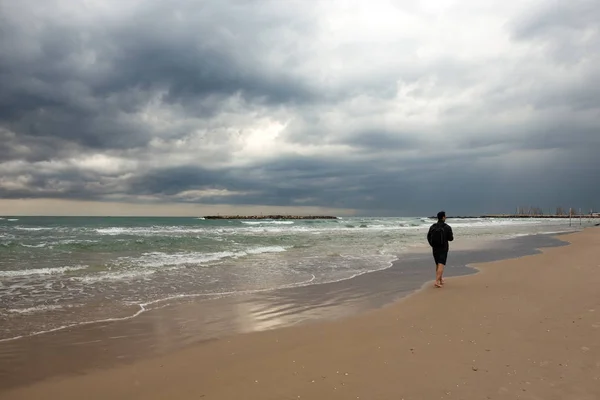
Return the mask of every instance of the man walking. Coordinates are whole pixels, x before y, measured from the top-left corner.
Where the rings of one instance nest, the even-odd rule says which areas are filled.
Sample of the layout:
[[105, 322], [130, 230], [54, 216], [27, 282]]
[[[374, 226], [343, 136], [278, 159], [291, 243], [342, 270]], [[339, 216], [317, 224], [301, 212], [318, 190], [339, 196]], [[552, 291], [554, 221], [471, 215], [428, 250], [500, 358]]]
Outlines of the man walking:
[[449, 242], [454, 240], [452, 229], [449, 225], [445, 223], [446, 215], [444, 211], [440, 211], [437, 215], [438, 221], [430, 227], [427, 237], [428, 242], [432, 248], [434, 260], [436, 264], [436, 276], [435, 287], [441, 288], [443, 284], [443, 274], [447, 259], [449, 248]]

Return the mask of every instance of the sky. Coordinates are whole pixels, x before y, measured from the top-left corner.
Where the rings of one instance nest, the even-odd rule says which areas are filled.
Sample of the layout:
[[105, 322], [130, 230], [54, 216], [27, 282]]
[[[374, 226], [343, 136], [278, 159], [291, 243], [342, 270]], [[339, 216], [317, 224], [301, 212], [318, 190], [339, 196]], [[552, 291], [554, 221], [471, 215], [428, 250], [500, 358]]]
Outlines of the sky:
[[534, 206], [553, 211], [557, 206], [600, 210], [600, 0], [537, 1], [481, 0], [259, 0], [0, 0], [0, 215], [196, 215], [238, 213], [278, 213], [395, 216], [432, 215], [443, 208], [451, 216], [514, 211], [519, 206]]

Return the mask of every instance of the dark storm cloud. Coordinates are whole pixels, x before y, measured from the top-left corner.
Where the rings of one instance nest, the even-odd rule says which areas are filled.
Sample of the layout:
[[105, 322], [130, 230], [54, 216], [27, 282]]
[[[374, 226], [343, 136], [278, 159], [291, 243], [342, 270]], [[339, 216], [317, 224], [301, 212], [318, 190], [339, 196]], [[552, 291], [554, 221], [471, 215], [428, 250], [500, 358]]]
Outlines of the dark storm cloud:
[[129, 183], [129, 190], [133, 193], [145, 195], [151, 195], [155, 194], [164, 195], [173, 195], [187, 190], [199, 188], [218, 188], [227, 187], [232, 185], [231, 178], [227, 179], [228, 173], [208, 170], [203, 168], [192, 166], [180, 167], [156, 170], [145, 174], [141, 174], [132, 179]]
[[[221, 112], [221, 103], [236, 93], [248, 102], [272, 104], [309, 101], [313, 96], [311, 89], [283, 69], [266, 71], [260, 56], [264, 55], [259, 42], [243, 34], [256, 35], [257, 24], [262, 21], [251, 18], [254, 9], [251, 4], [224, 7], [221, 11], [210, 2], [201, 7], [185, 1], [171, 2], [155, 1], [136, 8], [131, 19], [121, 24], [99, 18], [90, 24], [75, 23], [53, 15], [55, 2], [40, 3], [24, 1], [21, 6], [2, 2], [2, 40], [0, 44], [0, 124], [22, 137], [49, 137], [67, 140], [88, 148], [103, 149], [123, 149], [145, 146], [155, 135], [180, 136], [181, 132], [151, 131], [135, 117], [153, 97], [160, 96], [161, 101], [171, 104], [183, 104], [197, 117], [207, 117]], [[31, 33], [28, 7], [40, 7], [49, 14], [34, 15], [36, 27]], [[183, 22], [172, 15], [177, 10]], [[269, 22], [283, 24], [282, 20]]]
[[[546, 2], [510, 18], [498, 40], [476, 41], [487, 33], [471, 23], [480, 16], [456, 15], [451, 27], [456, 31], [472, 25], [463, 44], [461, 35], [449, 35], [432, 20], [378, 22], [358, 26], [364, 13], [346, 16], [347, 6], [331, 11], [336, 2], [315, 2], [311, 7], [300, 1], [182, 1], [106, 2], [95, 10], [77, 2], [0, 1], [0, 198], [49, 198], [346, 207], [373, 214], [424, 214], [442, 207], [457, 213], [507, 211], [525, 201], [556, 205], [570, 201], [586, 207], [600, 197], [596, 174], [600, 161], [594, 152], [600, 145], [598, 112], [600, 101], [598, 1]], [[418, 8], [404, 8], [412, 18], [424, 18]], [[374, 9], [385, 6], [376, 2], [368, 6]]]
[[369, 130], [352, 134], [347, 137], [343, 138], [342, 142], [354, 147], [356, 147], [368, 152], [383, 149], [403, 150], [408, 149], [415, 149], [420, 147], [423, 143], [413, 134], [405, 134], [401, 132], [390, 132], [375, 130]]

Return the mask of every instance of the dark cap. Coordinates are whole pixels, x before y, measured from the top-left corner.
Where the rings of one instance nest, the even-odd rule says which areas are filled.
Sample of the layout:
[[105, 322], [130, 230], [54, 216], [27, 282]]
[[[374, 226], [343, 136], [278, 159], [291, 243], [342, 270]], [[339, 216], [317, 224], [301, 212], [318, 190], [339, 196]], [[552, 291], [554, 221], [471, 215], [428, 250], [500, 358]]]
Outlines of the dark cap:
[[445, 217], [446, 217], [446, 215], [445, 211], [441, 211], [439, 212], [438, 212], [437, 216], [438, 220], [440, 220]]

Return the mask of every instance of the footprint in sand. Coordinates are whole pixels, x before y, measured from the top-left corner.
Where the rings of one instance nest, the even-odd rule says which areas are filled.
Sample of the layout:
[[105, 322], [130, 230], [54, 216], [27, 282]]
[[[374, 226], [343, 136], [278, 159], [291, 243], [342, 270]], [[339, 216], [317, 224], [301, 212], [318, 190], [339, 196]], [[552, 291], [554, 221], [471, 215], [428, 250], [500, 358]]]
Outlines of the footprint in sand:
[[591, 325], [592, 327], [597, 329], [600, 328], [600, 323], [598, 324], [593, 324]]
[[588, 347], [584, 346], [580, 348], [582, 349], [581, 350], [585, 352], [587, 352], [591, 349]]

